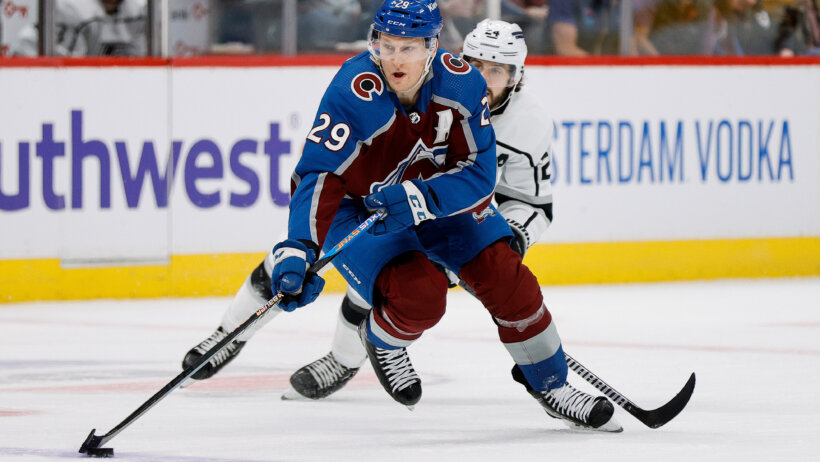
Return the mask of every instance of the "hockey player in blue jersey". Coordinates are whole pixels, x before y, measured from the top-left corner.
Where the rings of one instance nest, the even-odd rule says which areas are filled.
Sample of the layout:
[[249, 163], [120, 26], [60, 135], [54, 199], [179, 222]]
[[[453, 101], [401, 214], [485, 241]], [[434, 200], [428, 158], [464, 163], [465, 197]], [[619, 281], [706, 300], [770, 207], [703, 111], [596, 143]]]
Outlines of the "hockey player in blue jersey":
[[[305, 273], [325, 243], [331, 245], [346, 235], [373, 210], [385, 210], [386, 217], [335, 259], [333, 263], [356, 293], [374, 307], [358, 328], [368, 356], [383, 387], [397, 401], [411, 407], [421, 399], [421, 381], [408, 356], [407, 348], [443, 316], [449, 279], [436, 267], [441, 266], [454, 273], [475, 292], [498, 326], [499, 337], [516, 364], [514, 372], [549, 414], [585, 428], [617, 431], [612, 405], [605, 397], [594, 397], [571, 387], [566, 381], [567, 369], [559, 335], [543, 301], [538, 282], [509, 244], [512, 233], [508, 224], [490, 203], [496, 179], [496, 153], [486, 85], [480, 74], [466, 62], [436, 46], [442, 19], [434, 2], [389, 0], [377, 11], [368, 38], [369, 50], [347, 61], [332, 81], [323, 98], [293, 178], [287, 240], [279, 243], [246, 281], [216, 332], [187, 354], [184, 365], [192, 362], [277, 290], [292, 295], [278, 307], [287, 312], [314, 301], [324, 285], [319, 275]], [[234, 357], [252, 331], [214, 358], [195, 378], [207, 378]]]
[[[530, 246], [544, 234], [552, 221], [552, 175], [553, 123], [542, 108], [526, 90], [523, 78], [527, 48], [521, 29], [518, 25], [496, 20], [484, 19], [464, 39], [462, 57], [481, 73], [487, 83], [489, 104], [495, 133], [498, 168], [495, 200], [502, 215], [507, 221], [514, 235], [509, 245], [523, 257]], [[283, 399], [322, 399], [339, 390], [352, 378], [368, 358], [357, 333], [357, 325], [368, 315], [371, 308], [354, 290], [349, 288], [341, 305], [330, 353], [297, 370], [290, 378], [292, 388], [283, 394]], [[449, 272], [451, 283], [457, 283], [457, 276]]]

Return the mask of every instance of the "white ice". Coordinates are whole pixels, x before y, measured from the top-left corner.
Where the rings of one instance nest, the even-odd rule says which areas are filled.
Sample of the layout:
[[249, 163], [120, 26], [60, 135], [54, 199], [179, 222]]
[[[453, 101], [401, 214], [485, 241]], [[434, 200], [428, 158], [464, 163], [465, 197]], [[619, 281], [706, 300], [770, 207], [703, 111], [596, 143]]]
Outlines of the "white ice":
[[[239, 357], [217, 377], [173, 392], [110, 441], [116, 459], [136, 461], [579, 461], [818, 461], [820, 446], [820, 278], [559, 287], [542, 288], [567, 352], [641, 407], [651, 410], [673, 397], [694, 370], [698, 383], [687, 409], [663, 428], [649, 429], [618, 407], [615, 414], [625, 429], [621, 434], [579, 433], [548, 417], [522, 387], [510, 379], [511, 362], [486, 311], [464, 291], [451, 291], [447, 315], [408, 350], [423, 381], [423, 398], [412, 412], [391, 400], [379, 385], [369, 365], [344, 389], [323, 402], [280, 401], [291, 371], [327, 353], [341, 296], [324, 294], [315, 305], [277, 317], [252, 340]], [[214, 330], [228, 301], [225, 297], [126, 301], [107, 300], [0, 305], [0, 460], [51, 461], [79, 458], [79, 446], [93, 427], [99, 436], [109, 431], [179, 373], [182, 355]], [[570, 382], [587, 391], [596, 391], [571, 372]]]

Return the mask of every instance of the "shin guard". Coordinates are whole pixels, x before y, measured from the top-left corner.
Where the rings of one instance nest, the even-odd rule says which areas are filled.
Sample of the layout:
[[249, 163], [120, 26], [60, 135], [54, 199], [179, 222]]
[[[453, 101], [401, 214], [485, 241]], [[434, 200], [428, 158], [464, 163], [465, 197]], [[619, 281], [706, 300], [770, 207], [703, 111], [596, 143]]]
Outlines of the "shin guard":
[[561, 347], [561, 341], [549, 311], [544, 304], [539, 284], [527, 267], [522, 263], [521, 258], [506, 242], [498, 241], [485, 249], [463, 267], [460, 273], [462, 280], [469, 285], [493, 317], [498, 329], [500, 339], [533, 388], [540, 391], [560, 386], [565, 382], [568, 371]]

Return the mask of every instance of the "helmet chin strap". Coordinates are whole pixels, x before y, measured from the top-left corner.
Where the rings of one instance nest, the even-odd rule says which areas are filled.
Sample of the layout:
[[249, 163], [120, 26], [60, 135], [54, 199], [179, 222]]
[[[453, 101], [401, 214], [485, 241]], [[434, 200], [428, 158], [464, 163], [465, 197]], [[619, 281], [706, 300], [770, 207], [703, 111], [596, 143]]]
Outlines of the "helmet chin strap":
[[398, 95], [412, 95], [416, 92], [423, 82], [428, 74], [429, 73], [430, 65], [432, 58], [428, 56], [427, 63], [425, 64], [425, 68], [417, 82], [410, 88], [402, 91], [394, 90]]
[[505, 98], [499, 103], [494, 105], [490, 108], [491, 112], [496, 109], [503, 107], [510, 101], [512, 95], [520, 83], [522, 78], [518, 77], [511, 86], [505, 87], [504, 91], [506, 92]]
[[515, 87], [515, 84], [514, 86], [505, 88], [506, 96], [503, 101], [497, 104], [494, 104], [490, 109], [491, 111], [502, 107], [508, 103], [511, 98], [511, 96]]

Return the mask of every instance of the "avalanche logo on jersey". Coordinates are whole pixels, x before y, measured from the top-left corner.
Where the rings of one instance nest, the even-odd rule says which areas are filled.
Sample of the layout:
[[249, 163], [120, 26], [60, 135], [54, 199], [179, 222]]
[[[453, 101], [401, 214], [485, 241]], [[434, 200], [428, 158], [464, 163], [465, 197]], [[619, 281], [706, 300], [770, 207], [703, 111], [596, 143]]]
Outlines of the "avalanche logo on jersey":
[[370, 72], [364, 72], [355, 76], [351, 82], [351, 89], [357, 97], [365, 101], [373, 101], [373, 93], [381, 95], [384, 89], [384, 85], [381, 79], [377, 74]]
[[496, 215], [493, 208], [489, 206], [479, 212], [473, 212], [472, 215], [476, 222], [480, 224], [488, 217]]
[[370, 185], [370, 193], [376, 192], [387, 186], [397, 184], [401, 182], [408, 167], [412, 164], [426, 159], [433, 163], [437, 169], [442, 167], [446, 156], [448, 146], [430, 148], [426, 146], [423, 141], [419, 139], [407, 157], [399, 163], [395, 169], [381, 182], [376, 182]]
[[446, 52], [441, 55], [441, 61], [447, 70], [454, 74], [461, 75], [469, 73], [471, 71], [472, 67], [467, 63], [458, 57], [455, 56], [448, 52]]

